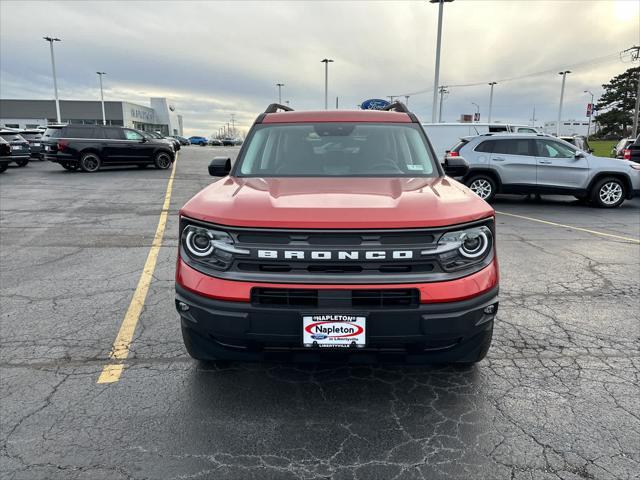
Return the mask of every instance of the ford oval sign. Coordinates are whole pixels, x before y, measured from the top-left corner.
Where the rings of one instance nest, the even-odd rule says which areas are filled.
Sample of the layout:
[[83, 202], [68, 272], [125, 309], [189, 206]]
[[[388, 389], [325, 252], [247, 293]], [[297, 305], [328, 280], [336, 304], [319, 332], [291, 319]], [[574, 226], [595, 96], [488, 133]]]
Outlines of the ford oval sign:
[[366, 110], [381, 110], [391, 103], [383, 99], [369, 99], [361, 102], [361, 109]]

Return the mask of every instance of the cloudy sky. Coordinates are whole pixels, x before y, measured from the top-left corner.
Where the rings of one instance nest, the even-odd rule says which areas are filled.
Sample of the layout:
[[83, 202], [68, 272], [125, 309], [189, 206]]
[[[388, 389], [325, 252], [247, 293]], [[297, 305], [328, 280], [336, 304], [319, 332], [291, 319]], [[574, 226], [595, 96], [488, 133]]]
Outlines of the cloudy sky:
[[[96, 70], [105, 71], [105, 99], [147, 103], [150, 96], [168, 96], [184, 116], [185, 133], [210, 135], [235, 113], [238, 125], [248, 127], [260, 111], [277, 98], [276, 82], [284, 83], [283, 96], [295, 109], [322, 109], [324, 100], [324, 65], [319, 61], [326, 57], [334, 59], [329, 73], [329, 96], [334, 107], [338, 95], [341, 108], [353, 108], [364, 99], [411, 93], [410, 106], [425, 122], [431, 119], [431, 108], [438, 7], [425, 1], [290, 1], [286, 2], [160, 1], [149, 2], [89, 1], [46, 2], [1, 0], [0, 5], [0, 98], [50, 99], [53, 93], [48, 44], [40, 37], [51, 34], [64, 40], [55, 46], [60, 96], [64, 99], [99, 99]], [[535, 105], [538, 122], [556, 119], [561, 80], [557, 72], [568, 68], [564, 118], [583, 118], [588, 96], [582, 92], [588, 88], [599, 96], [602, 84], [632, 65], [621, 61], [617, 53], [640, 42], [640, 0], [524, 0], [456, 0], [445, 5], [441, 81], [445, 85], [482, 84], [468, 87], [452, 87], [444, 101], [443, 120], [456, 121], [461, 113], [473, 113], [475, 101], [486, 119], [489, 96], [488, 81], [496, 81], [493, 119], [528, 123]], [[519, 79], [513, 78], [541, 72], [548, 72]]]

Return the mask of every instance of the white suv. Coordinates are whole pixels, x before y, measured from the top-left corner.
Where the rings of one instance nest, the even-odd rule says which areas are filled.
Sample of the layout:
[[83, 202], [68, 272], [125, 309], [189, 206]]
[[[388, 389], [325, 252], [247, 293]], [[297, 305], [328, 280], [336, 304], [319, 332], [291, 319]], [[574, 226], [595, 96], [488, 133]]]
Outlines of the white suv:
[[536, 194], [559, 194], [572, 195], [579, 199], [588, 201], [597, 206], [609, 208], [621, 205], [625, 200], [640, 195], [640, 164], [628, 161], [594, 156], [577, 148], [569, 143], [549, 135], [511, 134], [488, 134], [474, 137], [466, 137], [452, 149], [449, 156], [461, 156], [469, 163], [470, 169], [462, 181], [482, 198], [488, 201], [492, 200], [496, 193]]

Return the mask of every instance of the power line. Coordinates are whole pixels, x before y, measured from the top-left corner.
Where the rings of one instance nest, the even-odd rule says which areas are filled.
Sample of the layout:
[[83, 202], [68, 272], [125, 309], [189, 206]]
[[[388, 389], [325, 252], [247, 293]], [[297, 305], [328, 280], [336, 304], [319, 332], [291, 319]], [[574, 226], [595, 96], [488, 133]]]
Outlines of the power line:
[[[603, 56], [594, 58], [569, 65], [565, 65], [527, 74], [495, 80], [493, 79], [490, 81], [495, 81], [499, 83], [509, 82], [556, 72], [561, 69], [575, 69], [581, 67], [598, 64], [620, 59], [620, 51]], [[481, 81], [477, 82], [462, 84], [448, 84], [447, 86], [451, 88], [460, 88], [486, 85], [488, 81]], [[415, 95], [432, 92], [434, 88], [430, 88], [398, 95], [394, 95], [394, 97], [409, 95]]]

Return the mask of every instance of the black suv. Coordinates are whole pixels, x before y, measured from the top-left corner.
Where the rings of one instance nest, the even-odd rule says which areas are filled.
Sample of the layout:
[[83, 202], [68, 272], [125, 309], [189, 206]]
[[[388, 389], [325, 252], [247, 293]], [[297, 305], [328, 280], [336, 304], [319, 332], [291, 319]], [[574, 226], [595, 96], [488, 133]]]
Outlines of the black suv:
[[20, 131], [19, 134], [29, 143], [31, 159], [32, 158], [43, 160], [41, 156], [42, 148], [42, 140], [43, 130], [39, 129], [26, 129]]
[[131, 164], [143, 168], [151, 163], [161, 170], [170, 168], [175, 158], [175, 151], [172, 145], [166, 141], [147, 137], [142, 132], [132, 129], [115, 126], [87, 125], [56, 125], [48, 127], [43, 137], [43, 159], [58, 163], [67, 170], [75, 170], [80, 169], [86, 172], [95, 172], [102, 166], [114, 166]]
[[8, 167], [8, 166], [13, 160], [11, 157], [11, 146], [4, 138], [0, 136], [0, 173], [4, 172]]
[[0, 132], [0, 137], [4, 139], [10, 145], [12, 162], [13, 161], [20, 167], [24, 167], [29, 163], [30, 155], [30, 149], [28, 141], [23, 138], [17, 131], [11, 130], [6, 130], [2, 129]]

